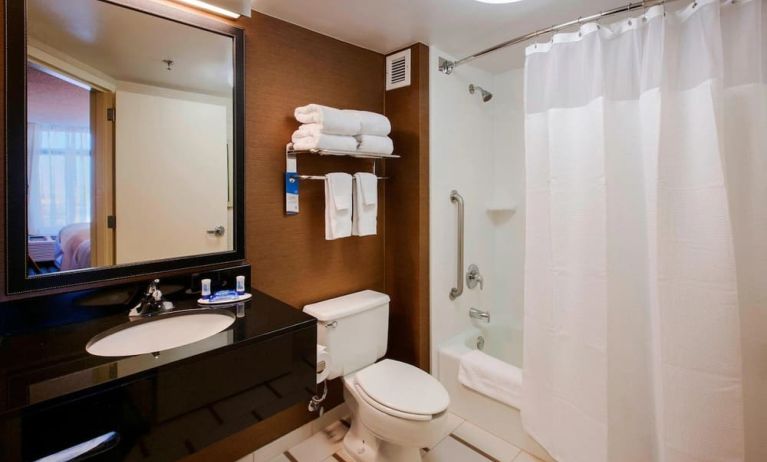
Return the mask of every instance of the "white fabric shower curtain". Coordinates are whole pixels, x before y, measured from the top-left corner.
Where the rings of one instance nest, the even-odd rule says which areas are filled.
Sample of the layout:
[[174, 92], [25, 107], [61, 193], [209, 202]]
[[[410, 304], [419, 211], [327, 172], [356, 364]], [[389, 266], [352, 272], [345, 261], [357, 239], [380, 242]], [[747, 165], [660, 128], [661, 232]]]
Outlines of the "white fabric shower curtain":
[[765, 86], [764, 2], [760, 0], [701, 0], [673, 13], [654, 6], [643, 15], [608, 26], [584, 24], [579, 32], [556, 35], [551, 43], [528, 46], [526, 64], [526, 239], [523, 426], [560, 462], [598, 462], [767, 461], [767, 162], [767, 93]]

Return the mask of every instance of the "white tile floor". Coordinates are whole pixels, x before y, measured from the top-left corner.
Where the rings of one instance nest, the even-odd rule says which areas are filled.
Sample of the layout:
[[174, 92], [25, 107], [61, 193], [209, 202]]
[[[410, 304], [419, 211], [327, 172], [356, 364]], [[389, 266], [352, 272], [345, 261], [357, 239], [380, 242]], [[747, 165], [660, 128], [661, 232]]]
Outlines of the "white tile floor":
[[[540, 462], [540, 460], [509, 443], [450, 413], [444, 434], [435, 441], [430, 442], [428, 447], [422, 452], [424, 462]], [[348, 420], [344, 419], [332, 423], [323, 429], [291, 447], [286, 451], [269, 459], [269, 462], [354, 462], [342, 447], [342, 440], [348, 428]], [[258, 451], [254, 457], [258, 461]]]

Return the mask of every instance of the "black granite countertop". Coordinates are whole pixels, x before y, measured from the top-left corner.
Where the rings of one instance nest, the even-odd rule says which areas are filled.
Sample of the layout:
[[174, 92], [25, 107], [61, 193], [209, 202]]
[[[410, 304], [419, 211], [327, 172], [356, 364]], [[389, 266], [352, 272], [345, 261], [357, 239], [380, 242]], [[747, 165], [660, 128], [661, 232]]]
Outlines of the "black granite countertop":
[[[257, 291], [252, 291], [253, 299], [238, 305], [217, 305], [237, 314], [237, 319], [230, 327], [218, 334], [197, 342], [160, 352], [159, 356], [148, 354], [125, 357], [97, 357], [86, 352], [85, 346], [92, 337], [106, 330], [128, 322], [128, 310], [124, 308], [108, 314], [61, 325], [2, 336], [0, 346], [0, 415], [136, 374], [191, 357], [246, 342], [262, 341], [275, 336], [303, 328], [316, 322], [314, 318], [276, 299]], [[196, 304], [197, 296], [183, 293], [170, 298], [175, 304], [174, 310], [191, 309], [209, 309]]]

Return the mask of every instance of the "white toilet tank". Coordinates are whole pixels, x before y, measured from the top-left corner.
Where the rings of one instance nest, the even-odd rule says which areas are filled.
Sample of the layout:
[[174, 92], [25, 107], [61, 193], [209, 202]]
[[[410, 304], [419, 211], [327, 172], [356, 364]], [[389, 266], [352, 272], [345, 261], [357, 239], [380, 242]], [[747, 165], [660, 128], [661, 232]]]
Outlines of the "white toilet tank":
[[318, 319], [318, 343], [326, 347], [330, 357], [330, 374], [327, 379], [333, 379], [361, 369], [374, 363], [385, 355], [387, 347], [389, 303], [390, 299], [388, 295], [370, 290], [363, 291], [304, 306], [304, 311]]

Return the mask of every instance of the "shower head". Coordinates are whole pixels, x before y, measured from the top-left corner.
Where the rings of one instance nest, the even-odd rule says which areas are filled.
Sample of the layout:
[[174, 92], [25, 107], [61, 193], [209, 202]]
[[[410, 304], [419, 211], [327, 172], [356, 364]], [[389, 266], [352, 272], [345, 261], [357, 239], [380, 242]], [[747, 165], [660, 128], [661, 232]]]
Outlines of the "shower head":
[[491, 100], [493, 96], [493, 94], [479, 86], [472, 84], [470, 84], [468, 88], [471, 95], [475, 94], [476, 90], [479, 90], [481, 94], [483, 102], [487, 102]]

